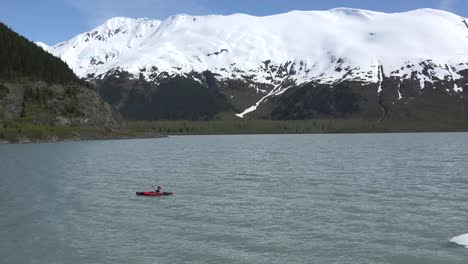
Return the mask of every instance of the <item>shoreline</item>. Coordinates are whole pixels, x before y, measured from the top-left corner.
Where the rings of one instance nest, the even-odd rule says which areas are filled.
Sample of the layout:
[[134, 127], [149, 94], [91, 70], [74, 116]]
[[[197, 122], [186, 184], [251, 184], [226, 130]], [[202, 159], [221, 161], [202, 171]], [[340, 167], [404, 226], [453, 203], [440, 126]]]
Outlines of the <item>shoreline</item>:
[[160, 134], [149, 134], [143, 135], [109, 135], [105, 136], [101, 135], [90, 135], [82, 137], [78, 136], [63, 138], [59, 138], [55, 136], [44, 138], [39, 139], [35, 138], [31, 138], [22, 136], [17, 138], [13, 140], [0, 139], [0, 145], [13, 144], [32, 144], [55, 143], [75, 142], [84, 141], [88, 141], [111, 140], [119, 140], [142, 139], [149, 139], [166, 138], [170, 135]]
[[275, 132], [269, 133], [254, 132], [250, 133], [204, 133], [182, 134], [170, 134], [148, 135], [122, 136], [87, 137], [64, 138], [62, 139], [57, 138], [41, 139], [32, 139], [24, 137], [19, 139], [18, 141], [9, 141], [4, 139], [0, 139], [0, 145], [15, 144], [33, 144], [56, 143], [77, 142], [82, 141], [121, 140], [144, 139], [152, 139], [165, 138], [177, 136], [230, 136], [253, 135], [328, 135], [355, 135], [378, 134], [432, 134], [455, 133], [468, 133], [468, 131], [386, 131], [388, 132], [376, 131], [366, 132], [360, 131], [362, 132], [324, 132], [294, 133], [279, 133]]
[[139, 139], [150, 138], [161, 138], [169, 136], [188, 135], [276, 135], [335, 134], [382, 134], [393, 133], [397, 134], [406, 133], [459, 133], [468, 132], [468, 120], [461, 120], [438, 122], [417, 121], [415, 122], [390, 120], [386, 122], [375, 122], [359, 119], [319, 119], [315, 120], [292, 120], [284, 121], [262, 120], [223, 120], [201, 121], [127, 121], [121, 129], [112, 129], [89, 127], [46, 126], [21, 123], [13, 123], [6, 126], [0, 127], [0, 144], [12, 144], [45, 143], [76, 141], [103, 140]]

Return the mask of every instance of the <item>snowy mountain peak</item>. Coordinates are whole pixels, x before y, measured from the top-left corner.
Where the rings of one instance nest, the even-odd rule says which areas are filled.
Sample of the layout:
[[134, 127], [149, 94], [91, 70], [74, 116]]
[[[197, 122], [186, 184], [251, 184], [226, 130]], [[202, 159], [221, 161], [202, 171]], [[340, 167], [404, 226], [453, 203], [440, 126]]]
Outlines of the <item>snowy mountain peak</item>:
[[117, 70], [127, 71], [137, 77], [141, 74], [150, 81], [160, 74], [185, 75], [194, 72], [212, 71], [219, 79], [248, 79], [253, 82], [278, 85], [286, 80], [291, 80], [296, 84], [313, 81], [330, 82], [345, 80], [359, 80], [378, 83], [380, 75], [391, 76], [413, 76], [415, 71], [422, 84], [429, 77], [423, 71], [426, 64], [434, 65], [430, 76], [456, 76], [456, 71], [466, 67], [465, 63], [468, 59], [468, 23], [462, 17], [440, 10], [424, 9], [392, 14], [349, 8], [337, 8], [326, 11], [294, 11], [282, 14], [260, 17], [238, 14], [225, 16], [217, 15], [204, 16], [174, 15], [162, 21], [149, 19], [113, 18], [91, 31], [81, 34], [70, 40], [51, 47], [49, 51], [65, 60], [80, 77], [92, 76], [102, 78], [108, 73]]
[[328, 11], [331, 13], [338, 14], [355, 17], [365, 18], [369, 18], [375, 15], [381, 15], [385, 13], [383, 13], [374, 11], [370, 11], [361, 9], [350, 8], [341, 7], [337, 8], [331, 9]]
[[100, 41], [105, 41], [108, 39], [118, 35], [133, 34], [137, 36], [142, 34], [149, 28], [154, 28], [159, 26], [160, 21], [156, 20], [152, 20], [145, 18], [140, 18], [136, 19], [123, 17], [117, 17], [110, 19], [103, 24], [84, 34], [87, 38], [91, 37], [96, 39]]
[[47, 50], [51, 47], [46, 44], [42, 42], [35, 42], [36, 45], [44, 49], [44, 50], [49, 51]]
[[109, 19], [100, 26], [106, 26], [109, 28], [115, 28], [117, 25], [117, 27], [123, 24], [128, 24], [132, 23], [137, 20], [145, 20], [143, 19], [137, 19], [126, 17], [114, 17]]

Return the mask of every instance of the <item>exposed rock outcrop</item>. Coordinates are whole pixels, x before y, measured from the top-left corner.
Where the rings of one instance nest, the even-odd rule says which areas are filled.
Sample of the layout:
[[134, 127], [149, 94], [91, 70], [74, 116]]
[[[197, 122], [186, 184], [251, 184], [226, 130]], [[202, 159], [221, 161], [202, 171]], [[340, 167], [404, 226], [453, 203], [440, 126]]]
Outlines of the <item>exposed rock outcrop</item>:
[[57, 125], [104, 128], [115, 129], [122, 125], [122, 119], [117, 111], [107, 103], [92, 89], [82, 86], [74, 84], [69, 85], [57, 84], [48, 84], [44, 82], [38, 82], [24, 81], [22, 82], [0, 81], [0, 119], [2, 122], [19, 120], [35, 124], [48, 125]]

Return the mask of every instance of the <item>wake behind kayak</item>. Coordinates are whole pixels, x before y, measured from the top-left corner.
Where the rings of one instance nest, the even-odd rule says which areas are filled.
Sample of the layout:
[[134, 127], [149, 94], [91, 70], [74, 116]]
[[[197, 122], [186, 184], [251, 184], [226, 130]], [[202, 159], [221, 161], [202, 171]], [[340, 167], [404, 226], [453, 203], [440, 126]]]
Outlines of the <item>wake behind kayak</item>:
[[139, 196], [164, 196], [173, 195], [173, 192], [158, 192], [151, 191], [147, 192], [136, 192], [136, 195]]

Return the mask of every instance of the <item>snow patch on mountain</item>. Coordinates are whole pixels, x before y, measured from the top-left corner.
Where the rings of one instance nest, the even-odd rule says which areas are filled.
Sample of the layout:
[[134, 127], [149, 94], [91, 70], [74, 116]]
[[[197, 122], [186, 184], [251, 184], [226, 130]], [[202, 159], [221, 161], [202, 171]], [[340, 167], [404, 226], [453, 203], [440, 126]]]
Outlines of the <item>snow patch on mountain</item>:
[[[49, 52], [62, 58], [79, 77], [102, 78], [112, 72], [125, 71], [133, 74], [136, 79], [142, 76], [149, 81], [156, 81], [160, 74], [189, 76], [194, 72], [212, 71], [219, 79], [246, 79], [254, 83], [273, 84], [275, 94], [281, 94], [289, 87], [282, 85], [285, 81], [291, 81], [296, 85], [309, 82], [331, 83], [346, 80], [356, 80], [373, 83], [381, 83], [383, 76], [394, 76], [407, 79], [415, 72], [422, 86], [437, 79], [456, 79], [461, 77], [458, 72], [468, 67], [468, 24], [464, 18], [448, 12], [431, 9], [421, 9], [408, 12], [391, 14], [348, 8], [338, 8], [325, 11], [295, 11], [271, 16], [257, 17], [243, 14], [198, 16], [176, 15], [162, 21], [144, 18], [136, 19], [117, 17], [90, 31], [48, 48]], [[460, 87], [454, 87], [455, 91], [461, 91]]]

